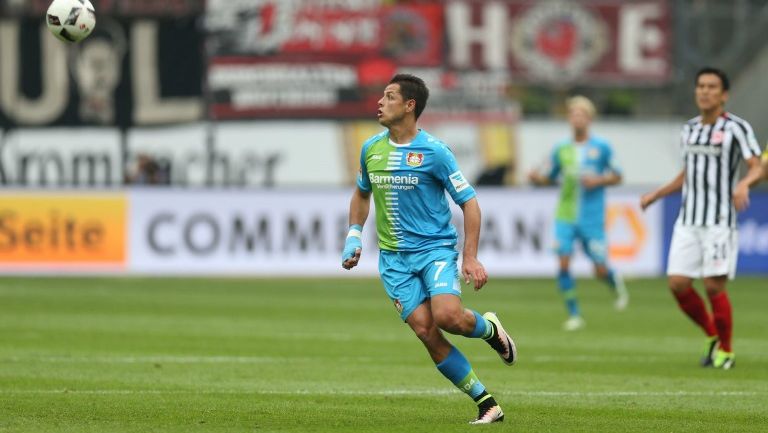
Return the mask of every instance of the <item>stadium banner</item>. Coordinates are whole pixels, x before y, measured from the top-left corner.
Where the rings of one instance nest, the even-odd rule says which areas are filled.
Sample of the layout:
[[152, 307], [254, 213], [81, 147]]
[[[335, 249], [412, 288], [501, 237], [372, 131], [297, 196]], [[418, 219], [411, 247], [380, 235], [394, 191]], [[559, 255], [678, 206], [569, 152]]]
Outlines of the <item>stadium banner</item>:
[[[129, 230], [130, 236], [129, 270], [134, 273], [169, 275], [275, 275], [308, 276], [368, 276], [377, 274], [378, 256], [372, 214], [364, 229], [363, 256], [360, 266], [350, 273], [340, 267], [340, 253], [346, 235], [350, 190], [288, 190], [228, 191], [135, 190], [130, 192]], [[550, 276], [558, 265], [552, 249], [552, 228], [556, 194], [553, 189], [537, 190], [479, 189], [484, 222], [479, 255], [491, 276]], [[618, 269], [629, 275], [657, 275], [660, 271], [661, 209], [639, 212], [636, 194], [618, 191], [611, 195], [607, 218], [611, 258]], [[581, 255], [577, 255], [574, 265], [577, 274], [591, 273], [591, 265]], [[461, 232], [461, 210], [453, 206], [455, 224]]]
[[126, 196], [118, 193], [67, 193], [53, 194], [49, 192], [3, 191], [0, 195], [0, 273], [93, 272], [121, 272], [125, 270], [127, 250]]
[[256, 187], [339, 186], [352, 183], [353, 177], [346, 172], [343, 149], [342, 127], [334, 122], [304, 121], [300, 122], [264, 121], [256, 123], [231, 121], [213, 125], [195, 124], [176, 127], [154, 128], [132, 128], [127, 132], [126, 169], [128, 173], [135, 172], [138, 160], [142, 155], [151, 157], [164, 171], [170, 185], [186, 187]]
[[658, 86], [671, 80], [672, 62], [671, 8], [667, 0], [620, 1], [612, 0], [600, 0], [581, 2], [559, 0], [551, 1], [519, 0], [466, 0], [448, 2], [446, 6], [446, 31], [449, 66], [456, 69], [475, 68], [488, 70], [508, 68], [514, 81], [537, 83], [563, 82], [597, 84], [637, 84]]
[[[746, 210], [738, 214], [738, 231], [739, 253], [737, 264], [737, 274], [768, 274], [768, 192], [762, 191], [752, 191], [750, 195], [750, 205]], [[675, 194], [664, 199], [663, 206], [664, 211], [663, 252], [661, 259], [662, 271], [666, 268], [673, 229], [678, 216], [681, 202], [681, 195]]]
[[[557, 189], [518, 190], [498, 189], [479, 189], [478, 195], [483, 215], [483, 224], [479, 257], [490, 274], [501, 276], [552, 276], [557, 268], [557, 259], [554, 250], [554, 213], [557, 201]], [[642, 213], [638, 205], [638, 196], [634, 191], [617, 189], [609, 191], [606, 212], [606, 233], [609, 245], [609, 261], [621, 272], [629, 276], [656, 276], [660, 272], [658, 255], [661, 250], [661, 209], [654, 209]], [[593, 266], [581, 251], [580, 246], [576, 245], [572, 265], [573, 271], [580, 275], [592, 274]], [[457, 229], [461, 230], [460, 210], [455, 214]]]
[[234, 2], [230, 0], [208, 0], [205, 17], [211, 52], [219, 56], [241, 55], [272, 56], [294, 55], [315, 60], [333, 58], [347, 59], [372, 56], [393, 58], [407, 65], [436, 66], [442, 62], [442, 52], [443, 10], [439, 1], [404, 4], [380, 0], [321, 2], [310, 0], [255, 0]]
[[90, 37], [76, 44], [66, 47], [49, 33], [43, 18], [50, 1], [10, 2], [0, 21], [0, 122], [0, 128], [12, 128], [42, 126], [120, 126], [171, 124], [201, 120], [205, 112], [202, 95], [202, 85], [204, 74], [203, 34], [198, 25], [203, 0], [179, 0], [156, 2], [142, 0], [94, 1], [99, 21]]
[[[17, 128], [4, 133], [0, 129], [0, 185], [8, 186], [57, 188], [90, 187], [97, 188], [147, 184], [180, 187], [336, 187], [353, 184], [359, 167], [360, 148], [364, 141], [383, 129], [377, 122], [293, 121], [264, 120], [259, 122], [228, 121], [216, 124], [202, 122], [177, 126], [118, 128]], [[483, 185], [505, 185], [512, 184], [516, 157], [516, 124], [502, 121], [482, 121], [431, 119], [423, 122], [426, 129], [440, 137], [451, 137], [449, 144], [470, 181], [485, 178]], [[148, 159], [152, 163], [158, 179], [148, 179], [148, 170], [141, 163]]]
[[[137, 273], [190, 275], [203, 274], [282, 275], [343, 275], [340, 257], [348, 227], [347, 219], [350, 190], [311, 190], [205, 191], [139, 190], [130, 192], [130, 270]], [[370, 228], [365, 231], [368, 236], [362, 275], [375, 274], [375, 243], [370, 236], [375, 234]]]
[[[227, 122], [218, 125], [213, 135], [214, 139], [213, 153], [211, 160], [213, 184], [271, 187], [299, 187], [340, 186], [348, 183], [350, 179], [345, 171], [342, 130], [341, 125], [335, 122], [307, 121], [264, 121], [259, 123], [249, 122]], [[220, 175], [228, 175], [229, 179], [220, 179]], [[225, 160], [229, 164], [221, 164]]]
[[216, 119], [298, 117], [353, 118], [374, 117], [376, 104], [383, 88], [400, 67], [440, 67], [443, 63], [443, 5], [438, 1], [415, 4], [395, 4], [382, 0], [371, 0], [356, 2], [333, 2], [262, 0], [243, 1], [211, 0], [207, 2], [206, 19], [208, 57], [209, 116]]
[[44, 187], [104, 187], [121, 185], [123, 180], [122, 151], [120, 135], [118, 129], [102, 128], [40, 128], [30, 129], [25, 128], [12, 130], [0, 138], [0, 185]]

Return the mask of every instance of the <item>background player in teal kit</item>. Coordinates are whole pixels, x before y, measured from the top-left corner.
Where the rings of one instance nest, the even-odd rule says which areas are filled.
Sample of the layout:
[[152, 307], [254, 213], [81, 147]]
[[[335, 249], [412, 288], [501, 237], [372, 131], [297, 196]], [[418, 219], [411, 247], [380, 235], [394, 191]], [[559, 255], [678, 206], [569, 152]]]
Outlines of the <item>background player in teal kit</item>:
[[589, 128], [596, 110], [590, 100], [582, 96], [576, 96], [567, 101], [568, 118], [573, 134], [572, 138], [557, 144], [552, 152], [548, 168], [544, 174], [534, 170], [528, 177], [536, 185], [549, 185], [560, 181], [561, 186], [559, 203], [556, 211], [555, 226], [556, 251], [559, 257], [558, 286], [564, 298], [569, 317], [562, 327], [567, 330], [577, 330], [585, 326], [575, 293], [575, 283], [570, 271], [570, 259], [572, 255], [574, 241], [579, 240], [584, 251], [594, 263], [596, 275], [607, 283], [616, 296], [615, 307], [619, 310], [626, 308], [629, 298], [622, 279], [607, 263], [607, 246], [605, 232], [605, 187], [621, 183], [621, 174], [614, 164], [610, 145], [603, 139], [590, 135]]
[[415, 123], [425, 107], [429, 91], [421, 78], [401, 73], [391, 79], [378, 103], [378, 122], [388, 129], [367, 140], [362, 148], [358, 181], [350, 203], [349, 231], [342, 255], [342, 266], [349, 270], [358, 264], [361, 251], [361, 231], [369, 212], [371, 195], [375, 204], [376, 226], [380, 248], [379, 271], [386, 291], [400, 315], [423, 343], [439, 371], [456, 386], [471, 397], [478, 405], [479, 413], [473, 424], [485, 424], [504, 420], [504, 415], [500, 407], [478, 378], [464, 355], [447, 340], [442, 331], [472, 338], [481, 338], [493, 347], [508, 366], [516, 361], [516, 348], [494, 313], [479, 314], [463, 307], [457, 262], [457, 232], [451, 224], [451, 215], [445, 191], [463, 211], [465, 239], [461, 272], [466, 283], [473, 281], [475, 290], [479, 290], [487, 281], [486, 271], [477, 258], [480, 227], [480, 211], [475, 191], [462, 174], [452, 153], [444, 143], [417, 127]]

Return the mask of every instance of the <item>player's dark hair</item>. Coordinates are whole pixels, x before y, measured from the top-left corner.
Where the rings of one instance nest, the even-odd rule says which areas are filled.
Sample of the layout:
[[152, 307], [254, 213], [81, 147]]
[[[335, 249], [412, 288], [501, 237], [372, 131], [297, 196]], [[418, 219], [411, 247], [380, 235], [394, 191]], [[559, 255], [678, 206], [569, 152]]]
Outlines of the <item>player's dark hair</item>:
[[390, 80], [389, 84], [398, 84], [400, 87], [400, 91], [405, 101], [412, 99], [415, 100], [416, 107], [415, 110], [415, 116], [417, 120], [425, 108], [429, 95], [429, 91], [426, 85], [422, 79], [416, 76], [409, 74], [397, 74]]
[[698, 85], [698, 82], [701, 75], [709, 74], [713, 74], [719, 77], [721, 81], [723, 91], [728, 91], [730, 86], [729, 80], [726, 73], [718, 68], [710, 67], [704, 67], [699, 70], [696, 75], [695, 83], [693, 84]]

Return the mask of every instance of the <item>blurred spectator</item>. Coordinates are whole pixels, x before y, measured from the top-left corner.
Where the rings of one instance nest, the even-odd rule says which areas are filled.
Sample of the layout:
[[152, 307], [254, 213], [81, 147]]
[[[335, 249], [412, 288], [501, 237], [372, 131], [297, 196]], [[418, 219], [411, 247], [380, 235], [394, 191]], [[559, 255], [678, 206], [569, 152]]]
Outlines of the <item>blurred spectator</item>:
[[499, 165], [491, 166], [485, 168], [480, 174], [475, 184], [478, 186], [503, 186], [511, 183], [510, 179], [514, 172], [514, 168], [512, 164], [503, 164]]
[[167, 185], [170, 183], [169, 170], [167, 164], [161, 164], [150, 156], [146, 154], [138, 154], [135, 166], [132, 171], [126, 174], [126, 184], [139, 185]]

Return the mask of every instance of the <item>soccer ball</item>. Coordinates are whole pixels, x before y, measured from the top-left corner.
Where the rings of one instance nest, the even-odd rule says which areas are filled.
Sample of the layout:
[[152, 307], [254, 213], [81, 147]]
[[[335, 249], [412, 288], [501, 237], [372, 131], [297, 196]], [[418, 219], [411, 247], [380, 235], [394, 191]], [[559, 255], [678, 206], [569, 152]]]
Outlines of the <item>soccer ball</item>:
[[70, 43], [76, 43], [86, 38], [93, 30], [95, 26], [95, 11], [93, 6], [89, 0], [53, 0], [48, 8], [46, 20], [48, 28], [58, 39]]

